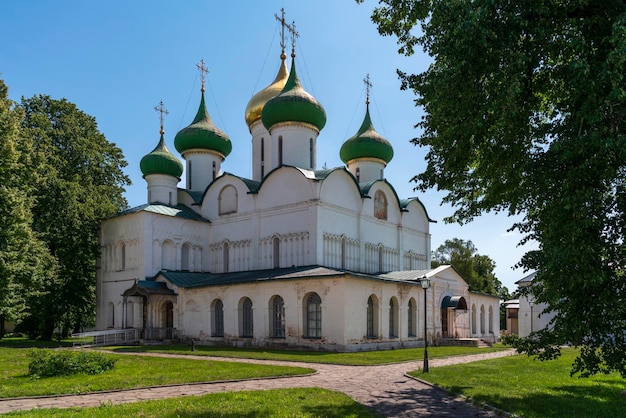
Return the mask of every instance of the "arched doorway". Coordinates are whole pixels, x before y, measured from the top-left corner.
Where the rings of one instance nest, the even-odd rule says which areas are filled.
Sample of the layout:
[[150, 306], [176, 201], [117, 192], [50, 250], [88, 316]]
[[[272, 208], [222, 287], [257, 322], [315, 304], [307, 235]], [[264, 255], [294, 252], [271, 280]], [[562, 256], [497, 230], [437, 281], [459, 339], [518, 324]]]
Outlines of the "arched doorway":
[[467, 304], [466, 299], [462, 296], [445, 296], [441, 303], [441, 320], [442, 338], [458, 338], [467, 337], [463, 319], [467, 313]]
[[167, 339], [173, 339], [173, 330], [174, 326], [173, 315], [173, 303], [169, 301], [164, 304], [162, 313], [163, 317], [162, 323], [164, 326], [164, 337]]

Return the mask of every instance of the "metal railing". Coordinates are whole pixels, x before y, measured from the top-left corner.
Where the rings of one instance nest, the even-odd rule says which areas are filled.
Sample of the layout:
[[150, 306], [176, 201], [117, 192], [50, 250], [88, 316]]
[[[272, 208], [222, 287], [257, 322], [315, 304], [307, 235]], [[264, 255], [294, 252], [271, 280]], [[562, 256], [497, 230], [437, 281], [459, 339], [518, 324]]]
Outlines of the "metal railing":
[[119, 329], [85, 332], [72, 334], [73, 346], [95, 346], [118, 345], [128, 344], [140, 342], [140, 340], [155, 341], [160, 341], [173, 340], [179, 337], [178, 329], [170, 327], [154, 327], [143, 329], [139, 328]]
[[133, 328], [128, 329], [112, 330], [95, 331], [72, 334], [73, 346], [94, 346], [117, 345], [139, 342], [143, 337], [143, 329]]

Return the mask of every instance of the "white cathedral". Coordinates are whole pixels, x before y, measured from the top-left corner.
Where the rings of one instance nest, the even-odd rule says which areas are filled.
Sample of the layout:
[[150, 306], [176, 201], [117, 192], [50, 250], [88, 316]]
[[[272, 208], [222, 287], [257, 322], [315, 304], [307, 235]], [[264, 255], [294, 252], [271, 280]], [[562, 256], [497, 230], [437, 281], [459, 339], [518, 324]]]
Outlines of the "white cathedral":
[[198, 112], [192, 123], [176, 134], [174, 146], [186, 162], [186, 188], [178, 188], [184, 165], [166, 147], [163, 126], [157, 147], [142, 158], [140, 165], [148, 190], [147, 203], [103, 220], [100, 232], [101, 253], [97, 278], [97, 330], [138, 328], [144, 340], [193, 340], [197, 343], [258, 347], [292, 347], [338, 351], [352, 351], [423, 346], [425, 341], [436, 344], [448, 339], [499, 337], [499, 298], [470, 291], [467, 284], [451, 265], [430, 269], [431, 240], [427, 210], [418, 198], [400, 199], [383, 173], [393, 156], [393, 146], [373, 128], [368, 105], [361, 128], [338, 149], [345, 166], [320, 170], [316, 168], [316, 141], [327, 120], [323, 106], [300, 85], [293, 58], [288, 72], [284, 51], [275, 81], [252, 97], [244, 111], [252, 143], [252, 179], [222, 171], [222, 164], [233, 148], [230, 139], [211, 121], [204, 101], [204, 71]]

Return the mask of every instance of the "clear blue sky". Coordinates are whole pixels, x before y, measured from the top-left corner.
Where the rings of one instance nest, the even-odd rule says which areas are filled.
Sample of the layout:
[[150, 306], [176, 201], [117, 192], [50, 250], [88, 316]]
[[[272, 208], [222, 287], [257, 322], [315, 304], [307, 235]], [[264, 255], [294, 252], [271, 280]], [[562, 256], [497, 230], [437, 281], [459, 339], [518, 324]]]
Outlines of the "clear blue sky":
[[162, 99], [169, 114], [165, 120], [166, 142], [174, 154], [173, 139], [177, 131], [189, 124], [195, 115], [199, 101], [200, 80], [195, 64], [203, 58], [208, 69], [206, 98], [210, 114], [217, 126], [228, 134], [234, 149], [222, 166], [225, 171], [251, 178], [251, 155], [250, 136], [244, 120], [244, 111], [249, 98], [273, 80], [280, 61], [280, 27], [274, 16], [284, 7], [287, 21], [294, 21], [300, 35], [296, 47], [298, 73], [307, 91], [315, 96], [325, 108], [328, 120], [318, 139], [318, 168], [342, 166], [338, 151], [341, 144], [358, 130], [365, 111], [364, 77], [369, 74], [373, 85], [370, 109], [375, 128], [393, 144], [395, 155], [385, 171], [385, 176], [394, 186], [400, 198], [418, 196], [436, 223], [431, 225], [433, 250], [447, 239], [458, 238], [472, 241], [480, 254], [488, 255], [497, 263], [497, 277], [512, 291], [525, 272], [511, 269], [527, 248], [516, 247], [521, 236], [505, 232], [514, 220], [503, 215], [486, 215], [465, 226], [443, 223], [443, 218], [453, 212], [449, 206], [441, 206], [442, 192], [415, 193], [410, 178], [425, 168], [425, 150], [411, 145], [408, 140], [420, 134], [413, 126], [420, 120], [421, 110], [414, 106], [414, 95], [409, 91], [401, 91], [396, 69], [414, 73], [426, 69], [430, 58], [419, 53], [409, 58], [398, 55], [395, 38], [381, 38], [369, 17], [377, 2], [370, 0], [358, 6], [353, 0], [213, 1], [110, 0], [106, 1], [62, 0], [0, 1], [0, 76], [7, 83], [12, 100], [44, 93], [56, 99], [65, 98], [96, 118], [100, 132], [122, 149], [129, 164], [126, 171], [133, 183], [125, 195], [132, 207], [146, 202], [146, 186], [139, 169], [140, 158], [153, 149], [159, 138], [159, 118], [154, 108]]

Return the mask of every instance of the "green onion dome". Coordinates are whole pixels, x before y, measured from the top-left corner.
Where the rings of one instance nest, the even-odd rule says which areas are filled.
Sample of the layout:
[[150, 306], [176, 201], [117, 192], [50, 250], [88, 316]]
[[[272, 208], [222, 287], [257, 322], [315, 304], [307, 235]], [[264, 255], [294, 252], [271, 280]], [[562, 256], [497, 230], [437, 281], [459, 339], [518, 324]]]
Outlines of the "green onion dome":
[[209, 115], [205, 105], [204, 92], [202, 92], [200, 105], [197, 113], [192, 123], [178, 132], [175, 137], [174, 144], [177, 151], [183, 155], [187, 151], [194, 149], [199, 149], [215, 151], [226, 157], [232, 151], [232, 144], [228, 136], [222, 131], [215, 126]]
[[345, 141], [340, 150], [340, 157], [343, 162], [347, 163], [352, 160], [362, 158], [374, 158], [382, 160], [387, 164], [393, 157], [393, 149], [390, 143], [376, 131], [371, 121], [369, 110], [369, 105], [367, 105], [366, 115], [358, 132], [352, 137]]
[[294, 61], [292, 61], [292, 65], [289, 77], [281, 93], [267, 101], [262, 111], [262, 121], [265, 128], [269, 130], [277, 124], [285, 122], [300, 122], [309, 124], [313, 126], [319, 131], [325, 126], [326, 120], [326, 114], [324, 108], [314, 97], [304, 90], [297, 75]]
[[183, 165], [169, 150], [165, 144], [164, 133], [162, 130], [158, 145], [148, 154], [143, 157], [140, 162], [140, 168], [144, 176], [144, 177], [151, 174], [162, 174], [180, 178], [183, 171]]
[[281, 56], [281, 65], [274, 81], [268, 86], [254, 95], [249, 101], [245, 111], [245, 120], [248, 127], [251, 127], [254, 122], [261, 119], [262, 110], [269, 99], [273, 98], [281, 92], [285, 85], [289, 75], [285, 62], [285, 57], [283, 53]]

